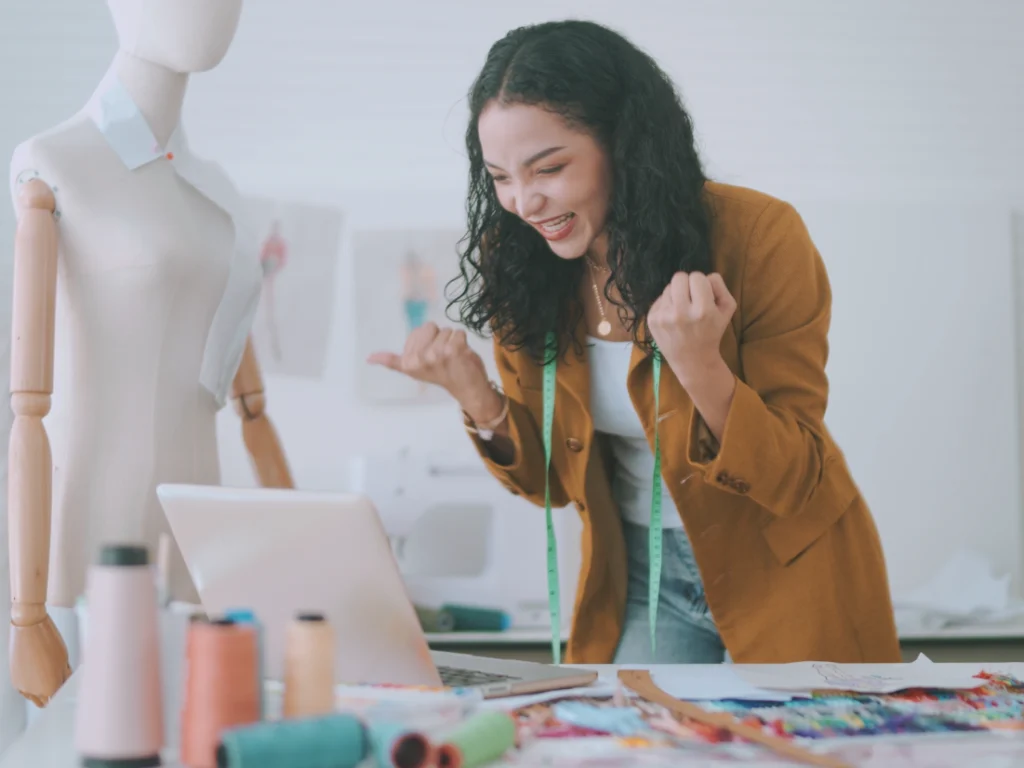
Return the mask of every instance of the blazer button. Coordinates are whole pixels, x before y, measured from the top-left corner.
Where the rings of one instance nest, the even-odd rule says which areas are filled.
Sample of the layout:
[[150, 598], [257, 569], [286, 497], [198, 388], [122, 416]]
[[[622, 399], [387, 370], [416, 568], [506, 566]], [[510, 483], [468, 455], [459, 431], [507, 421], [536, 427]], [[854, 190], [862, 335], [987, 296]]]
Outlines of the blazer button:
[[734, 482], [732, 487], [740, 494], [744, 494], [748, 493], [749, 489], [749, 484], [741, 480], [739, 480]]
[[729, 485], [731, 481], [730, 476], [724, 472], [720, 472], [716, 477], [716, 481], [720, 484], [725, 485]]
[[583, 447], [582, 442], [575, 438], [569, 438], [566, 442], [567, 447], [574, 452], [578, 452], [582, 451]]

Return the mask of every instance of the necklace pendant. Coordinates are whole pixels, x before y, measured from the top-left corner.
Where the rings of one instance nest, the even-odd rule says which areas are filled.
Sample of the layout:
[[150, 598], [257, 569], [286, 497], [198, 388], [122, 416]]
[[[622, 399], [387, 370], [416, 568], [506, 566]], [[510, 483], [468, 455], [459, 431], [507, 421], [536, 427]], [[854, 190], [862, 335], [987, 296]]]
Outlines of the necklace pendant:
[[612, 330], [610, 322], [606, 320], [602, 320], [598, 325], [597, 329], [599, 334], [602, 336], [608, 336]]

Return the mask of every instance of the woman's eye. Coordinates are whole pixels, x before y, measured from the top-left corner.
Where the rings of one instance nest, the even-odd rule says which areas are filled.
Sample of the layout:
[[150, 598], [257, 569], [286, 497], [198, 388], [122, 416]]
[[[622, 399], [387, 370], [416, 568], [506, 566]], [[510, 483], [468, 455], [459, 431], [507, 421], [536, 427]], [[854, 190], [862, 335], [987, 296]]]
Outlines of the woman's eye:
[[556, 173], [562, 169], [565, 165], [560, 165], [552, 167], [545, 168], [538, 171], [538, 173], [550, 175]]

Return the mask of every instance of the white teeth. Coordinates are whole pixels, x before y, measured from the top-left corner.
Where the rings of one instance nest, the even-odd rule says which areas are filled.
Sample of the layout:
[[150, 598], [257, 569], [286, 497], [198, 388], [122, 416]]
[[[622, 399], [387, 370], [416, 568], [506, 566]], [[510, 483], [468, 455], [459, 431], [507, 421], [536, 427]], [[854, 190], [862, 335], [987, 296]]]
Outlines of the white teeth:
[[573, 214], [569, 213], [555, 220], [542, 224], [541, 226], [544, 230], [552, 232], [558, 231], [560, 229], [572, 218]]

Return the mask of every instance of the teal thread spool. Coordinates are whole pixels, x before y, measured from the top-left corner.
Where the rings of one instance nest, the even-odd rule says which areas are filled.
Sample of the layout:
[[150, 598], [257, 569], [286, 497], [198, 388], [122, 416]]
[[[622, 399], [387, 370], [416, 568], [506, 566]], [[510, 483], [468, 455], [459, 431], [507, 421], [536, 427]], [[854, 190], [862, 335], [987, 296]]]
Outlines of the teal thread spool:
[[357, 717], [346, 714], [336, 714], [326, 716], [266, 722], [226, 730], [222, 733], [216, 753], [217, 768], [356, 768], [371, 752], [370, 737], [366, 728]]
[[400, 723], [376, 723], [370, 726], [370, 735], [376, 768], [423, 768], [434, 763], [433, 747], [424, 735]]
[[501, 610], [474, 606], [450, 604], [443, 604], [440, 610], [451, 615], [454, 622], [454, 631], [505, 631], [511, 626], [511, 620], [509, 614]]
[[257, 670], [260, 714], [261, 718], [266, 719], [264, 668], [264, 658], [263, 629], [252, 610], [246, 609], [233, 609], [225, 613], [225, 617], [231, 619], [240, 624], [249, 624], [255, 627], [257, 638], [258, 668]]
[[451, 731], [437, 743], [437, 768], [476, 768], [498, 759], [516, 743], [516, 724], [508, 713], [495, 710], [484, 710], [472, 716]]

